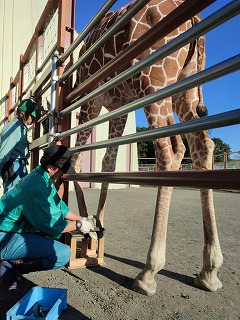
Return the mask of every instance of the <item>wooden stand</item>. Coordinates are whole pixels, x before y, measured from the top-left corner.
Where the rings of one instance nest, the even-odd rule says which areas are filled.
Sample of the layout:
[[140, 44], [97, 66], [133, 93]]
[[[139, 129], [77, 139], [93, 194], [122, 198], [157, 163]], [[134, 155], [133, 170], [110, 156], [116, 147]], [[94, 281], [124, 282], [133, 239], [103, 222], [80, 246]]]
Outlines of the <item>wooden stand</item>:
[[70, 232], [65, 234], [65, 242], [70, 248], [72, 252], [68, 267], [70, 269], [80, 268], [87, 267], [95, 266], [104, 264], [104, 237], [98, 240], [95, 240], [91, 238], [86, 238], [82, 235], [76, 232]]

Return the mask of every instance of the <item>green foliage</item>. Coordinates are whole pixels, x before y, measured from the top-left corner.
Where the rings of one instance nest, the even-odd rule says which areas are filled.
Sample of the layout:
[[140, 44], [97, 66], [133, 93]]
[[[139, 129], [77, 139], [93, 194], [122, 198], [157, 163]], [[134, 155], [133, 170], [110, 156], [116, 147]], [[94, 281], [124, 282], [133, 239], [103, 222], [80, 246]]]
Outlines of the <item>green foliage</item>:
[[[215, 144], [214, 155], [214, 161], [217, 162], [223, 162], [224, 160], [224, 153], [230, 153], [231, 149], [229, 145], [225, 143], [219, 138], [212, 138]], [[138, 155], [139, 158], [154, 158], [155, 156], [153, 141], [143, 141], [137, 143]], [[191, 157], [190, 152], [186, 137], [183, 133], [181, 136], [186, 149], [184, 156], [183, 163], [191, 163], [191, 159], [188, 159]], [[137, 127], [137, 132], [142, 132], [150, 130], [146, 127]], [[228, 160], [230, 159], [230, 155], [227, 155]]]
[[[155, 154], [153, 142], [151, 141], [142, 141], [137, 143], [138, 155], [139, 158], [155, 158]], [[149, 129], [146, 127], [137, 127], [136, 130], [138, 132], [148, 131]]]
[[[229, 145], [225, 143], [219, 138], [212, 138], [213, 142], [215, 143], [214, 156], [214, 162], [223, 162], [224, 160], [224, 153], [231, 153], [231, 149]], [[227, 160], [230, 160], [230, 155], [228, 154], [227, 156]]]

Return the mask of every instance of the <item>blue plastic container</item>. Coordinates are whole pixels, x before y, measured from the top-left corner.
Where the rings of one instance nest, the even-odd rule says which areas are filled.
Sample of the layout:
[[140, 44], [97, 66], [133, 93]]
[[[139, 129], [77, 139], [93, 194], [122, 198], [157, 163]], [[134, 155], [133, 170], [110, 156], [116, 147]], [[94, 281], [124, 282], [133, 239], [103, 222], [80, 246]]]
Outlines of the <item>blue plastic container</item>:
[[6, 320], [25, 319], [25, 320], [30, 319], [57, 320], [60, 314], [63, 310], [67, 308], [67, 289], [51, 288], [35, 286], [22, 298], [7, 312], [6, 316]]

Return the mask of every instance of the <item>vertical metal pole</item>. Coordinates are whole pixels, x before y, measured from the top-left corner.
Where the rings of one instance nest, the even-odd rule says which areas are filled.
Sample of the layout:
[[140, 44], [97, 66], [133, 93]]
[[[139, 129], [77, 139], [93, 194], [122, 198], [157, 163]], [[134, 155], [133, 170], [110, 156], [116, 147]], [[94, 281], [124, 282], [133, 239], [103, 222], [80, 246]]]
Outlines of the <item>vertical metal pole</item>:
[[224, 169], [227, 169], [227, 163], [228, 159], [227, 155], [228, 155], [225, 151], [224, 154], [224, 161], [223, 159], [224, 163]]
[[54, 116], [54, 112], [56, 104], [56, 92], [57, 74], [57, 64], [58, 58], [57, 54], [54, 54], [52, 58], [52, 66], [51, 85], [51, 100], [50, 107], [49, 124], [49, 128], [48, 145], [50, 145], [54, 138], [54, 127], [55, 121]]

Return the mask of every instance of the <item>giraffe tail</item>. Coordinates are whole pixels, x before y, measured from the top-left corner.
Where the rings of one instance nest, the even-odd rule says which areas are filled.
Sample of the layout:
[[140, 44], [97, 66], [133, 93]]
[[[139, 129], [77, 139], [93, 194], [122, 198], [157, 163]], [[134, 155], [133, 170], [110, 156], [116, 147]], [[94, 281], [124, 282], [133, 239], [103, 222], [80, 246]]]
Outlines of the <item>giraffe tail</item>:
[[[206, 57], [205, 52], [205, 39], [204, 35], [203, 35], [196, 39], [197, 60], [197, 72], [200, 72], [204, 70], [205, 68]], [[204, 117], [208, 115], [208, 109], [204, 104], [203, 99], [202, 86], [198, 86], [198, 89], [199, 103], [196, 109], [197, 114], [200, 118]], [[196, 15], [193, 19], [193, 25], [196, 24], [201, 21], [201, 17], [198, 15]]]

